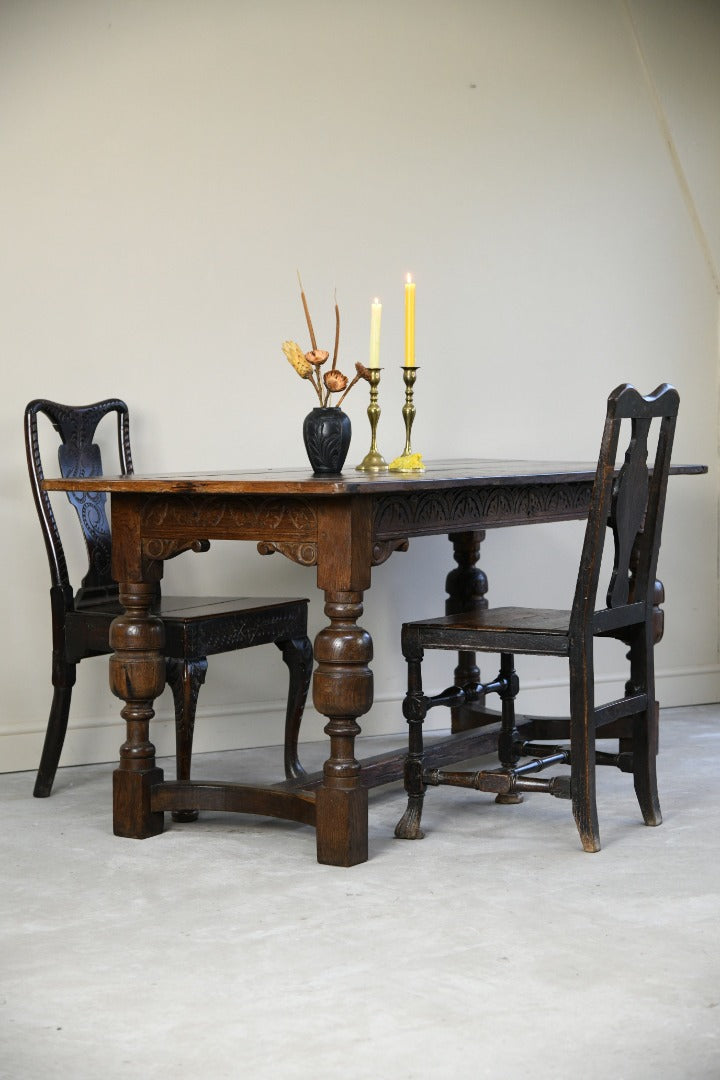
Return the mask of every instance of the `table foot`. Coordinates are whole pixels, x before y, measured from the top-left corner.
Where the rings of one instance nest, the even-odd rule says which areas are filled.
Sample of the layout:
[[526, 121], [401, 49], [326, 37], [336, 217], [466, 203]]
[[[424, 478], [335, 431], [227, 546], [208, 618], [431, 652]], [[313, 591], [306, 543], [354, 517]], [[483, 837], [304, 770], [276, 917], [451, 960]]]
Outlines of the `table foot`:
[[322, 864], [349, 867], [368, 860], [368, 793], [365, 786], [347, 790], [320, 787], [316, 793], [316, 823], [317, 861]]
[[163, 770], [158, 767], [145, 772], [135, 773], [118, 769], [113, 773], [113, 830], [115, 835], [131, 838], [144, 839], [162, 833], [164, 826], [164, 813], [151, 811], [151, 794], [153, 786], [163, 782]]
[[423, 839], [425, 834], [420, 826], [424, 797], [424, 793], [417, 795], [411, 794], [408, 798], [408, 805], [402, 817], [395, 828], [394, 834], [397, 839], [412, 840]]

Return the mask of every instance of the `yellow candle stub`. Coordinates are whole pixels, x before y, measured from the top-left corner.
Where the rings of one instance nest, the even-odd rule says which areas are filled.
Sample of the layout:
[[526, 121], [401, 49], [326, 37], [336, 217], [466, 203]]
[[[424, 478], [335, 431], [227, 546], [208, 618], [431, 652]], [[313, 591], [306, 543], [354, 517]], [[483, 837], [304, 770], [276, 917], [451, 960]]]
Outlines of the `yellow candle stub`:
[[406, 472], [424, 472], [425, 470], [421, 453], [411, 453], [409, 454], [402, 454], [391, 462], [389, 466], [389, 471]]
[[415, 366], [415, 284], [412, 280], [412, 277], [408, 272], [405, 287], [405, 366]]

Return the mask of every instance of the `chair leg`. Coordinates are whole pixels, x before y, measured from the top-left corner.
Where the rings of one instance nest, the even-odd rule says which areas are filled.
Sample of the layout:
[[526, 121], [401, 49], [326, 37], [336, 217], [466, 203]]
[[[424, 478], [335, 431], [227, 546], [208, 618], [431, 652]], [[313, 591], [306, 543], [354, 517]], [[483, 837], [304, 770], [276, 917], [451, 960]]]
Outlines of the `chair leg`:
[[408, 807], [396, 826], [394, 834], [396, 838], [408, 840], [424, 839], [424, 833], [420, 826], [426, 787], [423, 781], [423, 722], [428, 710], [422, 690], [421, 658], [408, 658], [408, 689], [403, 706], [403, 711], [409, 726], [409, 747], [404, 769], [405, 789], [408, 796]]
[[657, 826], [663, 823], [657, 786], [656, 764], [658, 745], [658, 707], [655, 700], [653, 645], [645, 629], [645, 639], [631, 645], [630, 653], [631, 673], [629, 688], [646, 687], [648, 702], [646, 711], [634, 718], [632, 742], [634, 788], [645, 824], [649, 826]]
[[[518, 679], [514, 667], [514, 658], [512, 653], [501, 653], [501, 660], [499, 678], [507, 680], [507, 689], [500, 692], [502, 716], [501, 723], [501, 730], [498, 743], [498, 754], [500, 762], [503, 768], [512, 769], [520, 759], [516, 749], [516, 744], [519, 737], [515, 722], [515, 712], [514, 701], [519, 690]], [[496, 795], [495, 802], [502, 805], [514, 805], [524, 802], [522, 793], [504, 794]]]
[[312, 645], [308, 637], [276, 642], [277, 647], [281, 650], [283, 659], [289, 670], [289, 684], [284, 739], [284, 770], [287, 779], [299, 778], [307, 774], [300, 762], [298, 755], [298, 741], [300, 728], [313, 670], [313, 652]]
[[[208, 665], [206, 657], [195, 660], [182, 660], [166, 658], [166, 679], [172, 690], [175, 707], [176, 757], [177, 780], [190, 780], [193, 738], [197, 703], [200, 688], [205, 680]], [[198, 809], [188, 808], [171, 812], [173, 820], [179, 822], [195, 821], [198, 817]]]
[[571, 786], [573, 813], [584, 851], [597, 853], [601, 848], [596, 802], [594, 696], [592, 652], [584, 652], [580, 657], [571, 658], [570, 683], [570, 708]]
[[56, 670], [59, 676], [54, 673], [53, 681], [54, 685], [53, 696], [41, 758], [33, 792], [34, 797], [41, 798], [48, 797], [51, 793], [63, 746], [68, 724], [72, 692], [76, 677], [76, 664], [61, 664]]
[[645, 824], [649, 826], [659, 826], [662, 822], [662, 814], [659, 801], [656, 770], [658, 727], [657, 706], [655, 702], [650, 702], [646, 713], [636, 718], [633, 742], [633, 766], [635, 791]]

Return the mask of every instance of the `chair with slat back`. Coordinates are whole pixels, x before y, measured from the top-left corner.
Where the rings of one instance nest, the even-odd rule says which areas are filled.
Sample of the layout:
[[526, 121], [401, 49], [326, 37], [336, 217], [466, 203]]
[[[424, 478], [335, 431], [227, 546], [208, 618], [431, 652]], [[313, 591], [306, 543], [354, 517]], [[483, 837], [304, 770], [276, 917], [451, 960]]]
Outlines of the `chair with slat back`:
[[[133, 473], [127, 404], [116, 398], [85, 406], [71, 406], [40, 399], [30, 402], [25, 411], [25, 438], [30, 481], [46, 547], [51, 574], [52, 658], [53, 697], [41, 760], [34, 790], [35, 797], [47, 797], [51, 792], [66, 733], [77, 666], [82, 659], [111, 653], [108, 637], [110, 622], [122, 612], [117, 587], [111, 576], [111, 535], [104, 492], [68, 492], [68, 497], [77, 512], [88, 554], [88, 570], [76, 594], [70, 582], [66, 557], [49, 495], [44, 489], [37, 416], [44, 414], [60, 436], [59, 463], [62, 477], [89, 477], [103, 475], [100, 446], [94, 441], [99, 423], [110, 414], [116, 414], [120, 472]], [[298, 758], [298, 735], [312, 671], [312, 647], [307, 635], [307, 600], [303, 598], [199, 597], [164, 597], [158, 588], [156, 611], [165, 625], [166, 676], [174, 697], [178, 780], [189, 780], [197, 698], [207, 670], [207, 655], [273, 642], [280, 650], [289, 673], [284, 749], [286, 778], [298, 777], [304, 772]], [[195, 820], [198, 811], [190, 807], [173, 811], [174, 820]], [[199, 541], [196, 550], [207, 550], [208, 541]]]
[[[625, 383], [610, 394], [572, 609], [501, 608], [475, 611], [408, 623], [402, 627], [402, 650], [408, 665], [408, 690], [402, 707], [409, 726], [409, 744], [404, 775], [409, 804], [394, 833], [401, 839], [421, 839], [420, 823], [426, 787], [446, 784], [495, 793], [497, 802], [522, 802], [522, 792], [541, 791], [570, 801], [584, 850], [592, 852], [600, 850], [596, 797], [596, 764], [608, 764], [633, 775], [635, 791], [646, 825], [659, 825], [661, 820], [656, 778], [657, 718], [654, 681], [654, 601], [656, 572], [673, 439], [680, 398], [674, 387], [664, 383], [646, 398]], [[425, 768], [422, 728], [428, 709], [437, 706], [461, 707], [489, 693], [498, 693], [502, 705], [498, 744], [499, 768], [474, 772]], [[570, 716], [564, 720], [538, 717], [520, 724], [513, 705], [520, 686], [513, 662], [515, 653], [567, 657], [570, 675]], [[493, 682], [454, 686], [432, 697], [423, 693], [421, 667], [425, 649], [500, 653], [500, 670]], [[628, 647], [629, 675], [623, 698], [598, 706], [595, 702], [593, 651], [595, 638], [615, 638]], [[614, 538], [614, 560], [604, 607], [595, 608], [604, 544], [608, 530]], [[597, 751], [595, 739], [620, 732], [618, 753]], [[536, 775], [549, 766], [570, 765], [570, 774], [542, 778]], [[648, 468], [648, 444], [651, 428], [658, 433], [653, 468]], [[621, 468], [615, 466], [619, 447], [627, 447]], [[561, 745], [548, 745], [547, 739], [560, 739]]]

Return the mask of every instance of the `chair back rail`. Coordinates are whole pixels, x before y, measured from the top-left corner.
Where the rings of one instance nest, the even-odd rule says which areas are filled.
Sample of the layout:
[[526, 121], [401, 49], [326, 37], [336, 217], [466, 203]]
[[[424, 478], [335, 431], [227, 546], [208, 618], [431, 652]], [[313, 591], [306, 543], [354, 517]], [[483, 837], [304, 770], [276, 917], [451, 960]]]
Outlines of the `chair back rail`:
[[[614, 558], [604, 609], [615, 616], [605, 621], [622, 624], [624, 614], [630, 623], [643, 622], [647, 606], [652, 605], [673, 439], [679, 405], [679, 395], [675, 388], [665, 383], [645, 397], [629, 384], [622, 384], [609, 396], [606, 416], [571, 617], [571, 636], [577, 638], [589, 632], [594, 622], [602, 622], [602, 609], [596, 609], [599, 578], [605, 541], [608, 530], [613, 534]], [[653, 468], [648, 467], [648, 440], [653, 420], [660, 421]], [[616, 464], [621, 437], [627, 439], [623, 463], [618, 472]]]
[[[63, 545], [49, 496], [42, 486], [44, 474], [39, 444], [37, 415], [42, 414], [48, 418], [60, 437], [58, 456], [61, 475], [66, 478], [94, 477], [102, 474], [103, 470], [100, 447], [93, 441], [102, 418], [111, 413], [116, 413], [120, 472], [131, 475], [133, 468], [129, 432], [128, 408], [123, 400], [112, 398], [85, 406], [69, 406], [43, 399], [32, 400], [25, 409], [25, 437], [28, 466], [34, 499], [42, 530], [49, 562], [52, 585], [61, 589], [69, 606], [73, 592]], [[98, 492], [68, 492], [68, 498], [77, 513], [88, 555], [88, 568], [75, 599], [75, 607], [117, 595], [117, 589], [111, 575], [111, 534], [106, 509], [106, 494]]]

